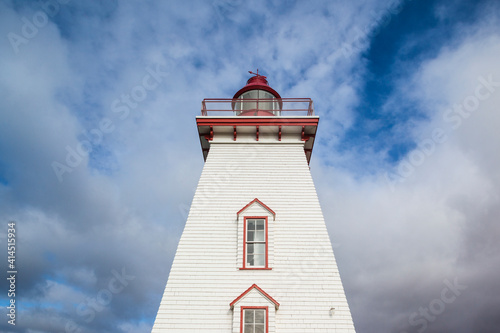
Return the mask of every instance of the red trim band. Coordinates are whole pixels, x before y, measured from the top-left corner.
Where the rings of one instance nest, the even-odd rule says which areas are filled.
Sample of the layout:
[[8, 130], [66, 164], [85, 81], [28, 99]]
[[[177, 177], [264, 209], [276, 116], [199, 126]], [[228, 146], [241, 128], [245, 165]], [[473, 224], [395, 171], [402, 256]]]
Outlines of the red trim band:
[[302, 118], [278, 118], [274, 117], [260, 118], [251, 117], [247, 118], [238, 117], [224, 118], [217, 118], [201, 117], [196, 119], [197, 126], [280, 126], [278, 125], [287, 126], [318, 126], [319, 118], [308, 117]]

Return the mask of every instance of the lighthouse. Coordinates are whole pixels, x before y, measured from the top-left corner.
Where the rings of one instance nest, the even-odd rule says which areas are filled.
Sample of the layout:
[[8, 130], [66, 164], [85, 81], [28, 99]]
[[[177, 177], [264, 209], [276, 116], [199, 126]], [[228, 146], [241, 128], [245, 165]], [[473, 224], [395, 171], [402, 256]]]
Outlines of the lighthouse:
[[309, 167], [319, 119], [314, 113], [313, 102], [308, 98], [282, 98], [268, 83], [267, 78], [256, 72], [232, 98], [208, 98], [202, 101], [201, 114], [196, 120], [203, 156], [205, 163], [178, 246], [152, 332], [259, 333], [355, 332], [351, 315]]

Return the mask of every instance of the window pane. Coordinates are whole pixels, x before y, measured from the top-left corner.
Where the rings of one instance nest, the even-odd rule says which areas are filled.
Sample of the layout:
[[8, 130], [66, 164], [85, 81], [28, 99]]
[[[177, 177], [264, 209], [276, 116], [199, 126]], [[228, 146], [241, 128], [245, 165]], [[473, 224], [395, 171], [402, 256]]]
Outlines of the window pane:
[[265, 310], [255, 310], [255, 323], [259, 323], [264, 324], [265, 322]]
[[255, 230], [255, 220], [248, 220], [248, 228], [246, 229], [251, 230]]
[[270, 93], [266, 91], [262, 90], [259, 90], [259, 98], [266, 98], [264, 99], [274, 98], [274, 96]]
[[258, 333], [265, 333], [264, 326], [263, 324], [256, 324], [255, 327], [255, 331], [253, 332]]
[[246, 92], [243, 94], [242, 95], [243, 98], [257, 99], [258, 98], [259, 90], [253, 90]]
[[[255, 234], [255, 241], [265, 241], [265, 235], [263, 230], [259, 231], [256, 231]], [[254, 235], [251, 236], [254, 237]]]
[[259, 94], [259, 98], [262, 99], [272, 99], [274, 100], [260, 101], [259, 104], [259, 108], [262, 109], [271, 111], [275, 111], [276, 112], [272, 112], [276, 115], [278, 115], [277, 110], [279, 109], [279, 105], [276, 101], [276, 97], [270, 93], [265, 91], [260, 91]]
[[256, 254], [265, 254], [265, 244], [255, 243], [257, 244], [252, 244], [254, 245], [253, 250], [255, 250], [251, 253]]
[[255, 266], [265, 266], [265, 257], [262, 253], [261, 255], [254, 255], [253, 257], [253, 261]]
[[254, 244], [247, 244], [247, 254], [254, 254]]
[[274, 103], [270, 101], [259, 101], [259, 108], [260, 110], [273, 111]]
[[250, 266], [254, 266], [254, 255], [248, 255], [247, 258], [247, 264]]
[[251, 324], [245, 324], [244, 327], [244, 333], [254, 333], [253, 329], [253, 325]]
[[264, 230], [264, 225], [265, 221], [263, 220], [257, 220], [256, 223], [256, 229], [259, 230]]
[[254, 241], [255, 239], [254, 240], [254, 235], [255, 231], [248, 231], [247, 236], [247, 241]]
[[253, 323], [254, 321], [254, 311], [252, 310], [244, 310], [244, 322], [247, 323]]

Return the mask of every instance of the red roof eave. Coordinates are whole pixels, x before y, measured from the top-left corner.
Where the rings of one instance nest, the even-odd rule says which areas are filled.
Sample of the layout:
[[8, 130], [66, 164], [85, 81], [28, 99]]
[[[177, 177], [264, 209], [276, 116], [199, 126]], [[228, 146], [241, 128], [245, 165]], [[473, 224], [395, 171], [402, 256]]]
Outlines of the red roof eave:
[[287, 118], [279, 117], [281, 118], [271, 117], [260, 118], [252, 117], [244, 118], [240, 117], [220, 118], [216, 118], [201, 116], [203, 117], [197, 117], [196, 121], [198, 126], [269, 126], [283, 125], [284, 126], [317, 126], [319, 121], [319, 117], [309, 117], [311, 116], [300, 118]]

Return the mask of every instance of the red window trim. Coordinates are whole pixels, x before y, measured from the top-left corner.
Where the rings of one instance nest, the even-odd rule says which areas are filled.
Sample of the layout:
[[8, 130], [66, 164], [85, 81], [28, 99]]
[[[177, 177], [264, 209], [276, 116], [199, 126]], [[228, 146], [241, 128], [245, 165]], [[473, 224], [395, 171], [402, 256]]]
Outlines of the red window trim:
[[254, 284], [251, 286], [235, 299], [230, 303], [231, 310], [233, 308], [236, 303], [240, 300], [253, 289], [255, 288], [256, 289], [265, 297], [275, 305], [275, 308], [277, 311], [280, 305], [280, 304], [267, 293], [265, 291], [255, 284]]
[[240, 333], [243, 333], [243, 314], [245, 309], [264, 309], [266, 310], [265, 327], [265, 333], [267, 333], [269, 332], [268, 328], [269, 324], [269, 318], [268, 313], [269, 315], [269, 310], [267, 306], [242, 306], [240, 311]]
[[275, 219], [276, 213], [270, 208], [265, 204], [257, 198], [255, 198], [246, 205], [236, 213], [238, 218], [240, 214], [249, 207], [256, 202], [261, 205], [261, 206], [267, 210], [273, 215], [273, 219]]
[[[243, 264], [242, 268], [239, 269], [242, 270], [270, 270], [273, 268], [269, 268], [268, 261], [268, 242], [269, 244], [268, 235], [268, 217], [266, 216], [246, 216], [244, 217], [243, 244]], [[247, 267], [246, 264], [246, 247], [247, 223], [247, 219], [265, 219], [265, 266], [263, 267]]]

